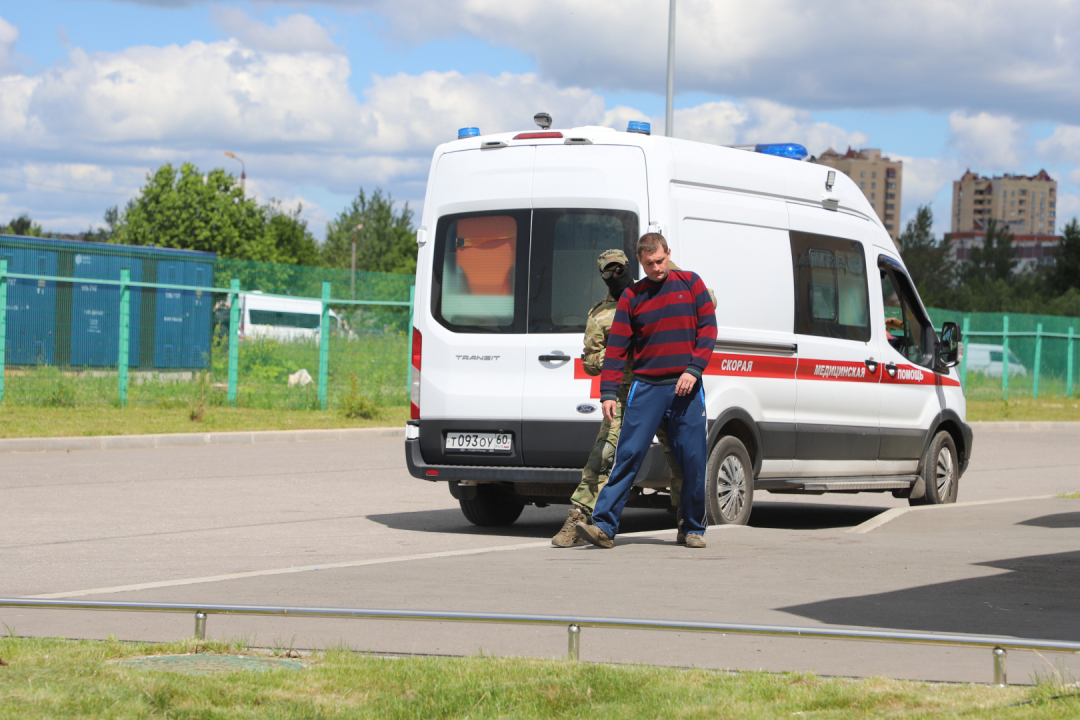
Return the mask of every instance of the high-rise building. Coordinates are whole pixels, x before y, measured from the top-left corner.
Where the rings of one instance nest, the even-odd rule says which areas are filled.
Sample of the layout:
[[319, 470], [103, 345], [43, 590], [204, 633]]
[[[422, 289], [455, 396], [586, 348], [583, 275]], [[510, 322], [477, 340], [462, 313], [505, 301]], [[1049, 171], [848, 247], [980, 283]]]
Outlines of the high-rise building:
[[902, 191], [902, 162], [883, 157], [880, 149], [865, 149], [857, 152], [849, 147], [846, 153], [842, 155], [830, 149], [817, 158], [818, 162], [843, 172], [855, 181], [866, 197], [891, 237], [896, 240], [900, 232], [901, 195]]
[[982, 177], [968, 170], [960, 180], [954, 182], [951, 223], [952, 233], [986, 231], [987, 221], [992, 218], [1007, 225], [1014, 235], [1054, 235], [1056, 220], [1056, 194], [1057, 184], [1043, 169], [1035, 176], [1007, 175], [993, 177]]

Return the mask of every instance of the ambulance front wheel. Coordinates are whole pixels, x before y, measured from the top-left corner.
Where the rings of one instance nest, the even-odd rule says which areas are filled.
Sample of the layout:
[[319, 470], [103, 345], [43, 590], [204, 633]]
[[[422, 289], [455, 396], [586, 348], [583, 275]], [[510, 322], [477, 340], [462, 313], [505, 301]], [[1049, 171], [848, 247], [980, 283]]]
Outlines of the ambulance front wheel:
[[947, 431], [939, 431], [929, 446], [923, 459], [920, 483], [924, 485], [924, 493], [921, 497], [908, 499], [911, 506], [947, 504], [956, 502], [958, 490], [959, 469], [958, 456], [953, 438]]
[[753, 464], [743, 443], [737, 437], [727, 436], [718, 441], [709, 456], [706, 473], [706, 500], [709, 522], [714, 525], [747, 525], [752, 509], [753, 495]]
[[484, 527], [508, 526], [514, 523], [523, 511], [524, 505], [515, 501], [513, 495], [499, 486], [487, 484], [482, 484], [474, 487], [475, 492], [460, 493], [459, 502], [462, 511], [466, 518], [473, 524]]

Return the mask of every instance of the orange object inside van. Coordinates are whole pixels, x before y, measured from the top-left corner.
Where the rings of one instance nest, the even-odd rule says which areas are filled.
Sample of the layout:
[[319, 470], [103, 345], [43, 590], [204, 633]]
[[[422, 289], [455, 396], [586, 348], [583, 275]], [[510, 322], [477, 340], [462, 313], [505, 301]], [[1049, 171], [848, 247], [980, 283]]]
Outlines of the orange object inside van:
[[516, 257], [516, 222], [511, 216], [489, 216], [487, 217], [463, 218], [457, 222], [457, 263], [466, 276], [472, 295], [499, 295], [504, 296], [512, 294], [512, 273]]

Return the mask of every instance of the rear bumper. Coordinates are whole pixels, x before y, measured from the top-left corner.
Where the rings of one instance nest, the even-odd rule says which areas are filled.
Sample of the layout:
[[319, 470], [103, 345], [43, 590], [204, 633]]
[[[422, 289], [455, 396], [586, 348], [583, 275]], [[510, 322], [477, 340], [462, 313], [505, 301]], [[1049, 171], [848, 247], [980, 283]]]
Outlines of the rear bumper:
[[[580, 483], [582, 476], [582, 468], [558, 468], [515, 466], [432, 465], [424, 461], [418, 439], [405, 439], [405, 453], [408, 470], [413, 477], [430, 481], [461, 481], [555, 483]], [[662, 446], [653, 443], [634, 482], [641, 482], [661, 477], [666, 467]]]

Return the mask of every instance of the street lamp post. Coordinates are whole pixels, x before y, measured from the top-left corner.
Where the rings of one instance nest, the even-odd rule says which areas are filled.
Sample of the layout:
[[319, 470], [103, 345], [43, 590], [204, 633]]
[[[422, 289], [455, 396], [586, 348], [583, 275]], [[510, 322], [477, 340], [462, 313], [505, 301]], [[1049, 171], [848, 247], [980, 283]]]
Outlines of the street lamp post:
[[676, 0], [670, 0], [669, 17], [668, 57], [667, 72], [666, 118], [665, 131], [666, 136], [673, 137], [673, 104], [674, 82], [675, 42], [676, 14]]
[[364, 225], [361, 223], [356, 225], [352, 233], [351, 252], [351, 291], [352, 299], [356, 300], [355, 291], [356, 256], [356, 233], [363, 229]]
[[244, 161], [233, 153], [225, 150], [225, 155], [236, 160], [241, 163], [242, 168], [241, 181], [241, 188], [242, 194], [245, 194], [246, 168]]

